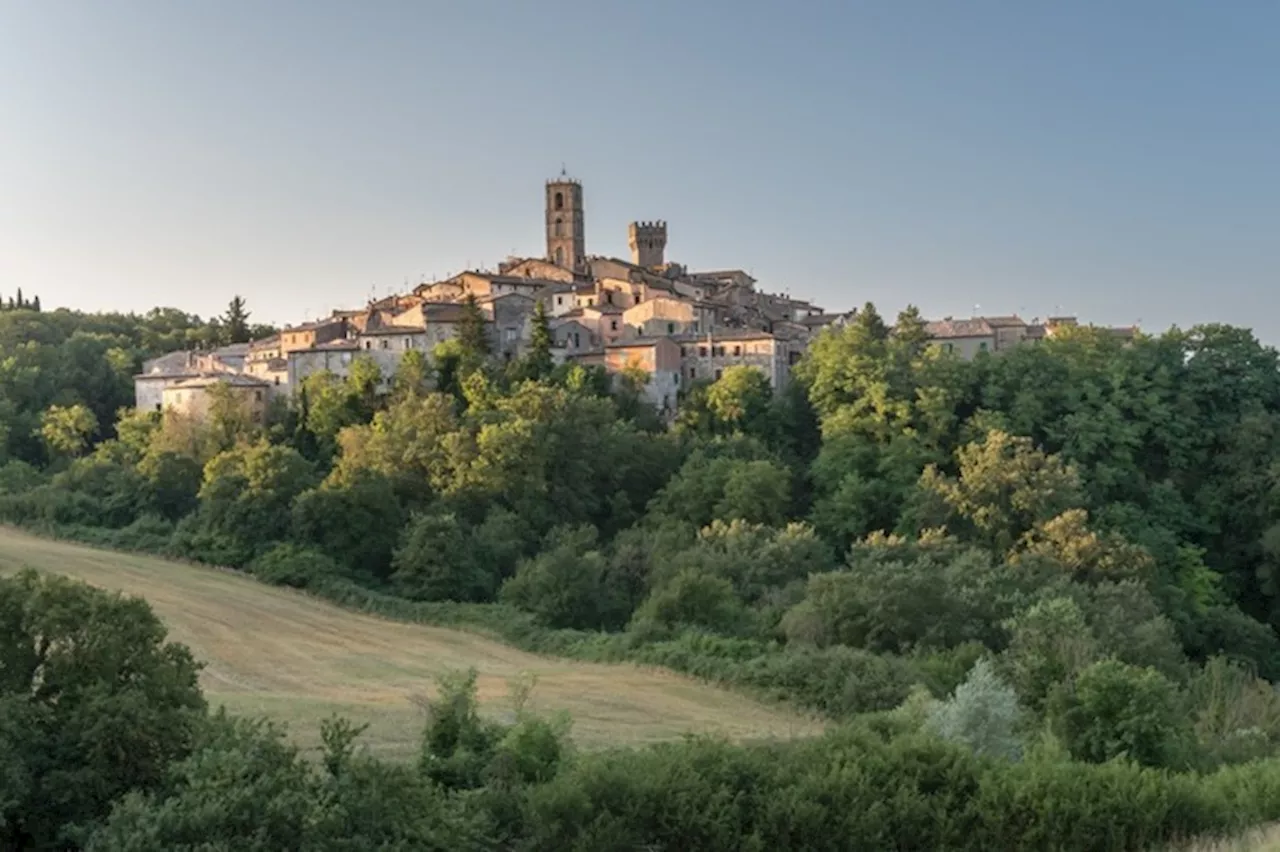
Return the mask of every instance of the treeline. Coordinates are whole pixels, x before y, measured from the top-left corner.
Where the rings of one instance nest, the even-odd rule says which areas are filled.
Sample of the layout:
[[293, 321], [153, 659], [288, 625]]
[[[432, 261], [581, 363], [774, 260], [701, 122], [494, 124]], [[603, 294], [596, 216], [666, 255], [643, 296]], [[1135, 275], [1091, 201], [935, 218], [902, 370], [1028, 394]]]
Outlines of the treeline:
[[1202, 775], [1175, 775], [1116, 761], [1103, 766], [1065, 761], [1042, 747], [1017, 762], [944, 741], [922, 726], [917, 707], [869, 716], [809, 741], [738, 746], [707, 737], [637, 750], [578, 754], [566, 738], [570, 719], [538, 717], [522, 708], [527, 689], [514, 689], [515, 721], [505, 725], [477, 714], [474, 673], [449, 675], [428, 707], [418, 760], [394, 765], [371, 757], [359, 745], [360, 728], [336, 717], [323, 724], [319, 759], [306, 760], [269, 724], [208, 713], [197, 683], [198, 665], [183, 646], [166, 641], [162, 625], [146, 605], [59, 578], [27, 573], [0, 579], [0, 583], [0, 845], [7, 849], [166, 852], [209, 850], [340, 852], [359, 850], [504, 850], [602, 852], [642, 849], [757, 850], [1007, 849], [1138, 850], [1199, 834], [1231, 832], [1280, 815], [1280, 764], [1271, 759]]
[[478, 625], [522, 646], [571, 656], [656, 663], [810, 708], [836, 719], [913, 707], [922, 728], [994, 760], [1019, 760], [1036, 750], [1059, 755], [1063, 773], [1114, 760], [1197, 773], [1272, 755], [1280, 746], [1280, 701], [1270, 683], [1280, 676], [1279, 585], [1280, 372], [1276, 352], [1240, 329], [1211, 325], [1127, 342], [1089, 327], [968, 364], [928, 344], [919, 314], [907, 309], [890, 327], [869, 304], [850, 325], [821, 334], [782, 393], [749, 367], [686, 389], [678, 421], [668, 429], [642, 401], [644, 375], [553, 365], [542, 314], [527, 357], [501, 366], [487, 359], [481, 324], [426, 357], [409, 352], [393, 377], [358, 359], [346, 379], [315, 374], [263, 423], [251, 421], [230, 389], [219, 394], [206, 420], [128, 411], [105, 436], [79, 432], [62, 410], [44, 409], [40, 463], [12, 461], [0, 469], [0, 519], [57, 534], [214, 563], [390, 615]]
[[[234, 300], [225, 316], [206, 320], [171, 308], [156, 308], [144, 315], [120, 314], [92, 314], [62, 309], [41, 312], [38, 296], [28, 302], [20, 292], [0, 310], [0, 465], [14, 459], [41, 468], [54, 464], [71, 448], [95, 444], [114, 436], [113, 425], [121, 409], [134, 407], [133, 376], [140, 371], [144, 360], [177, 350], [206, 349], [270, 334], [269, 326], [250, 326], [243, 300]], [[59, 422], [48, 435], [44, 431], [46, 418]]]
[[0, 312], [6, 311], [27, 310], [38, 313], [41, 309], [41, 304], [40, 297], [37, 295], [28, 300], [24, 295], [20, 287], [18, 288], [15, 295], [9, 296], [6, 300], [0, 297]]

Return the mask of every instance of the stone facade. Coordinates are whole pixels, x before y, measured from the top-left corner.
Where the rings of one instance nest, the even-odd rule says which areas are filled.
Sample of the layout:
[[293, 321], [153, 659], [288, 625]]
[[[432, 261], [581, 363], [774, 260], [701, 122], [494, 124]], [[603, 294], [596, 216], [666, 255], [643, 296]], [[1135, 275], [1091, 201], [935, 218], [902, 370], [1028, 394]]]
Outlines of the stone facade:
[[631, 253], [631, 261], [634, 265], [649, 268], [656, 268], [664, 266], [664, 256], [667, 239], [667, 223], [660, 221], [653, 222], [631, 222], [628, 227], [628, 243]]
[[681, 384], [681, 347], [668, 336], [644, 340], [633, 340], [607, 345], [604, 350], [603, 364], [608, 372], [615, 375], [627, 369], [640, 369], [649, 375], [641, 395], [662, 414], [669, 415], [675, 411]]
[[546, 260], [558, 267], [575, 272], [583, 271], [586, 262], [584, 205], [582, 185], [577, 181], [563, 177], [546, 183]]
[[717, 380], [728, 367], [742, 365], [755, 367], [763, 372], [775, 390], [782, 390], [789, 381], [791, 367], [803, 350], [803, 341], [787, 341], [768, 332], [750, 331], [734, 332], [730, 331], [680, 338], [681, 372], [686, 383]]
[[262, 422], [269, 402], [271, 386], [260, 380], [241, 374], [224, 375], [187, 379], [174, 383], [163, 390], [162, 409], [198, 419], [206, 418], [214, 399], [213, 389], [226, 388], [245, 408], [254, 422]]

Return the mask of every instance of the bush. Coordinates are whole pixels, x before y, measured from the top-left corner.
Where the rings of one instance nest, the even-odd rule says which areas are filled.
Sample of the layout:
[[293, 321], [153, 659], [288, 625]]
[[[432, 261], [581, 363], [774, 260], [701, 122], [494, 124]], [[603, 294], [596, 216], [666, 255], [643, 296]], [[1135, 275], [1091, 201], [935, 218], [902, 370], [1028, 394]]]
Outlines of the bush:
[[1050, 699], [1049, 712], [1055, 729], [1074, 758], [1099, 763], [1123, 756], [1145, 766], [1180, 768], [1185, 766], [1189, 759], [1190, 729], [1180, 698], [1171, 682], [1154, 669], [1136, 667], [1111, 659], [1097, 662], [1080, 672], [1071, 682], [1057, 686]]
[[469, 530], [455, 515], [430, 513], [415, 516], [402, 533], [401, 542], [392, 559], [394, 585], [400, 593], [414, 600], [431, 601], [476, 601], [491, 598], [495, 577], [477, 562], [474, 546]]
[[345, 572], [341, 566], [326, 554], [290, 543], [278, 545], [252, 561], [247, 570], [260, 580], [269, 584], [303, 589], [343, 577]]
[[1016, 761], [1022, 750], [1017, 731], [1022, 715], [1015, 692], [999, 678], [992, 663], [982, 658], [974, 666], [965, 682], [958, 687], [950, 699], [937, 705], [929, 715], [928, 727], [944, 739], [965, 745], [976, 753]]
[[631, 629], [639, 635], [658, 636], [681, 627], [700, 628], [727, 635], [743, 634], [749, 630], [749, 616], [735, 595], [732, 585], [728, 580], [694, 568], [686, 568], [650, 595], [635, 613]]
[[557, 531], [549, 537], [547, 548], [539, 555], [522, 563], [514, 576], [503, 584], [500, 596], [502, 601], [532, 613], [544, 624], [551, 627], [590, 629], [617, 626], [625, 606], [605, 583], [608, 564], [603, 554], [596, 548], [596, 531], [589, 526]]

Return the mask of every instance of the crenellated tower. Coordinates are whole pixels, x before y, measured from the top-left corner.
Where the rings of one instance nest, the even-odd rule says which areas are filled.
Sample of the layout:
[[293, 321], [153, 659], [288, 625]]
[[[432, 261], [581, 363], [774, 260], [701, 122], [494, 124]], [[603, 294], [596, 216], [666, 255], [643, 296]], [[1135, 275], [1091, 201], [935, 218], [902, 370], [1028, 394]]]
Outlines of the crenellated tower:
[[667, 238], [667, 226], [665, 221], [653, 221], [649, 222], [631, 222], [628, 227], [628, 240], [633, 264], [648, 268], [660, 267], [664, 265], [664, 255]]
[[567, 177], [563, 171], [560, 178], [546, 182], [546, 224], [547, 260], [557, 266], [577, 272], [584, 271], [586, 259], [583, 192], [581, 182]]

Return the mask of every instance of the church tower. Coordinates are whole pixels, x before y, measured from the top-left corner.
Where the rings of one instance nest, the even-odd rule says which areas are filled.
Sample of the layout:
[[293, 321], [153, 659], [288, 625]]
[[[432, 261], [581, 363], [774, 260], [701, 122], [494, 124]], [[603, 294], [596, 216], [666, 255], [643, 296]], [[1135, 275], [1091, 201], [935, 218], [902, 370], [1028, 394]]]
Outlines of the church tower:
[[563, 171], [558, 179], [546, 182], [546, 224], [547, 260], [555, 265], [577, 272], [584, 271], [586, 260], [583, 193], [581, 183], [567, 177]]

